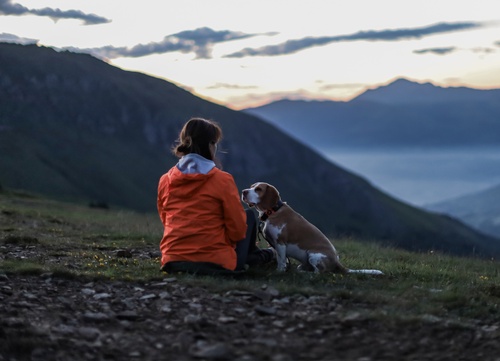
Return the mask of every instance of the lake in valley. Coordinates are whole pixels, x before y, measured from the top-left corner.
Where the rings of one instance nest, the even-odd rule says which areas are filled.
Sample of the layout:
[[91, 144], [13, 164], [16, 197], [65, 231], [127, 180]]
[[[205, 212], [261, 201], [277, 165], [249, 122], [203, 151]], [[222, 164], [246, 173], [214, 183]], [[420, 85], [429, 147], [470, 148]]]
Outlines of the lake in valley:
[[416, 206], [422, 206], [480, 191], [496, 185], [500, 184], [500, 147], [496, 148], [464, 148], [426, 149], [357, 149], [353, 150], [341, 149], [321, 149], [320, 153], [336, 164], [367, 179], [371, 184], [396, 198]]

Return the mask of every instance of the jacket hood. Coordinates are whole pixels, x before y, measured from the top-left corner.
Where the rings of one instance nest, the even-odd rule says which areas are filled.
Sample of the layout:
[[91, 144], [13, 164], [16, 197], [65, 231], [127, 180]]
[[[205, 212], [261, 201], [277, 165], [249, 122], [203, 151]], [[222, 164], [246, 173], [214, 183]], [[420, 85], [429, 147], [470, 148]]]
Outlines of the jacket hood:
[[176, 165], [179, 170], [184, 174], [207, 174], [215, 167], [215, 163], [212, 161], [207, 159], [200, 155], [192, 153], [182, 157]]
[[189, 154], [182, 157], [174, 168], [170, 174], [170, 183], [169, 192], [179, 197], [191, 197], [196, 190], [203, 186], [208, 179], [211, 178], [217, 168], [215, 168], [215, 163], [197, 154]]

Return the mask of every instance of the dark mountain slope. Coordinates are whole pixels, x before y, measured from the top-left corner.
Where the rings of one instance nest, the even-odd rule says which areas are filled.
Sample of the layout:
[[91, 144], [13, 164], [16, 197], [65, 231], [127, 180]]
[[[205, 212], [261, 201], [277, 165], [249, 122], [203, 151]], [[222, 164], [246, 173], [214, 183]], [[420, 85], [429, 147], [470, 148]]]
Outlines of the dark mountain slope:
[[473, 250], [484, 256], [500, 255], [500, 241], [480, 234], [449, 217], [437, 216], [401, 203], [380, 192], [362, 179], [332, 164], [313, 151], [266, 123], [248, 114], [237, 112], [201, 99], [165, 81], [137, 73], [123, 71], [87, 55], [56, 51], [31, 45], [0, 44], [0, 184], [75, 200], [95, 200], [108, 202], [112, 206], [122, 206], [145, 211], [155, 211], [156, 189], [158, 178], [177, 161], [168, 153], [183, 123], [192, 116], [201, 116], [219, 121], [226, 136], [220, 148], [228, 153], [220, 153], [225, 169], [234, 175], [240, 189], [258, 180], [267, 181], [277, 186], [287, 202], [329, 235], [351, 235], [365, 239], [371, 239], [415, 250], [435, 249], [469, 256]]
[[400, 79], [388, 85], [369, 90], [348, 102], [314, 101], [296, 101], [284, 100], [245, 110], [249, 113], [260, 117], [276, 125], [302, 141], [317, 148], [340, 147], [413, 147], [486, 146], [500, 145], [500, 89], [480, 90], [465, 88], [440, 88], [429, 83], [420, 84]]

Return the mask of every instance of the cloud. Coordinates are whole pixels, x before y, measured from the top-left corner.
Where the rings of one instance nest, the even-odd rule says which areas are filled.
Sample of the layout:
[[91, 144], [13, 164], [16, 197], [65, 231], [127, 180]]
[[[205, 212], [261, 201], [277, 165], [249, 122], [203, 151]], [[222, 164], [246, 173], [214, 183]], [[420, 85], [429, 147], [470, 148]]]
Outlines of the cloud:
[[354, 89], [358, 89], [363, 88], [367, 86], [367, 84], [361, 83], [346, 83], [342, 84], [327, 84], [323, 85], [319, 88], [321, 91], [325, 91], [343, 89], [349, 90]]
[[475, 47], [477, 48], [473, 48], [470, 50], [474, 53], [481, 53], [485, 54], [494, 53], [496, 50], [492, 48], [484, 47]]
[[[418, 54], [425, 54], [430, 53], [438, 55], [446, 55], [459, 50], [461, 49], [454, 47], [441, 47], [439, 48], [431, 48], [416, 50], [413, 51], [413, 53]], [[477, 48], [466, 49], [462, 49], [460, 50], [470, 51], [474, 53], [484, 54], [488, 54], [496, 52], [496, 49], [487, 47], [475, 47]]]
[[500, 47], [500, 41], [497, 41], [493, 44], [496, 46]]
[[424, 27], [404, 29], [397, 29], [362, 31], [352, 34], [336, 36], [316, 37], [308, 37], [300, 39], [286, 41], [285, 43], [257, 48], [246, 48], [240, 51], [224, 56], [230, 58], [239, 58], [249, 56], [273, 56], [291, 54], [308, 48], [325, 45], [337, 42], [346, 42], [362, 40], [369, 41], [395, 41], [409, 39], [416, 39], [435, 34], [451, 32], [477, 28], [484, 26], [482, 23], [474, 22], [459, 22], [457, 23], [440, 23]]
[[62, 19], [75, 19], [82, 20], [85, 25], [101, 24], [110, 22], [110, 20], [94, 14], [86, 14], [78, 10], [64, 10], [48, 8], [36, 9], [30, 9], [19, 4], [11, 2], [13, 0], [0, 0], [0, 14], [7, 15], [15, 15], [19, 16], [24, 15], [34, 15], [38, 16], [49, 17], [55, 21]]
[[16, 43], [25, 45], [30, 44], [37, 44], [39, 40], [35, 39], [32, 39], [28, 38], [20, 37], [16, 35], [8, 33], [0, 33], [0, 42]]
[[449, 54], [458, 50], [456, 47], [442, 47], [440, 48], [430, 48], [426, 49], [414, 50], [413, 53], [418, 54], [425, 54], [429, 53], [439, 55], [444, 55]]
[[234, 84], [222, 83], [217, 83], [213, 85], [206, 88], [209, 89], [218, 89], [223, 88], [228, 89], [241, 90], [256, 89], [259, 87], [252, 85], [246, 85], [248, 86]]
[[140, 57], [155, 54], [159, 54], [178, 51], [184, 53], [195, 52], [197, 59], [207, 59], [211, 57], [211, 51], [214, 44], [233, 40], [242, 39], [254, 36], [256, 34], [248, 34], [226, 30], [220, 31], [215, 31], [206, 27], [185, 31], [166, 36], [162, 41], [136, 45], [130, 48], [109, 46], [100, 48], [88, 49], [82, 50], [101, 57], [111, 59], [121, 57]]

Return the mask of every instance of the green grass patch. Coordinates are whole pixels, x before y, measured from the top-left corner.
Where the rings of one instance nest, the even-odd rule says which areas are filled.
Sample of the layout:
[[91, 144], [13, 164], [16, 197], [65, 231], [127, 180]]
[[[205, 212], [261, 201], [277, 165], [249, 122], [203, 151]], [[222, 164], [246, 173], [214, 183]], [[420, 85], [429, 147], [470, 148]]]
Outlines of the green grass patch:
[[4, 260], [1, 262], [0, 271], [8, 274], [13, 273], [23, 275], [40, 275], [48, 271], [42, 264], [31, 261], [27, 261], [23, 260], [24, 261], [15, 260], [9, 259], [11, 260]]
[[0, 273], [56, 277], [151, 282], [174, 276], [181, 282], [222, 293], [234, 290], [263, 291], [274, 289], [283, 297], [299, 294], [309, 297], [325, 296], [354, 310], [359, 309], [381, 319], [391, 320], [394, 316], [418, 320], [422, 318], [476, 319], [485, 322], [495, 320], [500, 309], [500, 264], [493, 260], [452, 257], [437, 253], [414, 253], [349, 239], [333, 240], [343, 264], [352, 269], [381, 269], [385, 276], [325, 274], [302, 273], [292, 270], [281, 274], [268, 267], [252, 269], [239, 278], [223, 278], [177, 274], [160, 273], [159, 242], [162, 235], [162, 226], [156, 214], [143, 214], [122, 210], [98, 209], [36, 197], [28, 197], [2, 192], [0, 196]]

